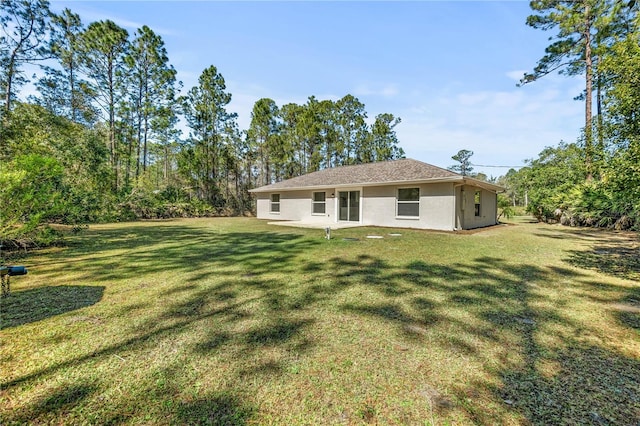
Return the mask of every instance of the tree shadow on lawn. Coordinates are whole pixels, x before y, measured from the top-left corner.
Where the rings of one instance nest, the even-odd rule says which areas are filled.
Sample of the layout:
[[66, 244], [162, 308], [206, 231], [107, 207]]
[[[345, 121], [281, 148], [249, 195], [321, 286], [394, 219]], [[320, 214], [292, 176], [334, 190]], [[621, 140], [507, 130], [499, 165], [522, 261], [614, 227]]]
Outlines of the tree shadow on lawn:
[[239, 426], [247, 424], [252, 419], [256, 412], [256, 407], [248, 402], [240, 395], [233, 391], [224, 391], [204, 395], [192, 400], [185, 401], [181, 400], [176, 401], [175, 405], [166, 416], [171, 419], [170, 423], [177, 425], [202, 425]]
[[198, 399], [194, 401], [179, 403], [175, 413], [174, 420], [174, 424], [193, 425], [221, 425], [228, 426], [245, 425], [251, 419], [255, 412], [255, 408], [251, 406], [246, 405], [239, 397], [223, 393], [219, 395], [207, 396]]
[[[640, 416], [638, 397], [640, 366], [638, 362], [606, 348], [568, 340], [557, 348], [539, 343], [538, 335], [543, 326], [557, 326], [576, 331], [583, 325], [574, 323], [539, 291], [540, 287], [553, 286], [559, 274], [582, 286], [584, 277], [572, 270], [511, 263], [486, 256], [448, 266], [416, 260], [401, 266], [368, 254], [332, 258], [328, 262], [304, 261], [299, 254], [316, 245], [315, 241], [296, 235], [248, 233], [200, 236], [171, 229], [171, 235], [178, 233], [177, 241], [146, 254], [133, 252], [137, 266], [122, 265], [119, 271], [126, 276], [174, 267], [184, 272], [209, 265], [225, 267], [246, 261], [247, 275], [224, 280], [216, 286], [205, 288], [186, 283], [186, 291], [165, 291], [166, 304], [159, 313], [119, 342], [48, 366], [0, 384], [6, 390], [28, 383], [37, 383], [70, 368], [81, 368], [120, 353], [139, 354], [155, 351], [160, 342], [171, 342], [197, 328], [209, 331], [181, 350], [199, 357], [226, 354], [232, 361], [241, 360], [241, 365], [229, 370], [226, 382], [237, 388], [233, 394], [208, 391], [189, 399], [178, 399], [181, 389], [165, 392], [153, 385], [140, 395], [141, 402], [150, 401], [152, 418], [175, 424], [244, 424], [257, 419], [259, 402], [251, 400], [250, 377], [285, 374], [286, 357], [273, 359], [269, 354], [276, 350], [303, 356], [324, 344], [321, 337], [315, 340], [309, 335], [318, 321], [312, 308], [323, 305], [322, 314], [337, 313], [372, 318], [380, 328], [390, 328], [400, 338], [414, 342], [424, 338], [432, 328], [447, 322], [463, 333], [431, 343], [478, 360], [487, 375], [502, 382], [501, 386], [467, 382], [447, 391], [453, 403], [435, 407], [443, 414], [454, 407], [464, 410], [470, 419], [482, 423], [497, 423], [495, 415], [515, 411], [532, 423], [575, 423], [624, 422]], [[318, 282], [300, 283], [300, 288], [288, 290], [286, 272], [301, 270], [332, 278]], [[472, 398], [476, 388], [482, 389], [498, 401], [507, 401], [497, 411]], [[11, 418], [36, 421], [44, 415], [35, 403], [24, 407]], [[508, 348], [498, 363], [481, 350], [482, 344]], [[100, 278], [100, 267], [75, 263], [76, 267], [95, 279]], [[361, 288], [363, 296], [344, 301], [344, 292]], [[451, 309], [468, 313], [469, 321], [449, 315]], [[274, 279], [263, 276], [273, 271], [284, 272], [286, 277]], [[157, 411], [164, 403], [169, 406], [161, 416]], [[114, 408], [116, 421], [125, 409]], [[148, 400], [154, 391], [159, 392], [157, 400]], [[508, 355], [516, 355], [522, 362], [513, 361]], [[235, 326], [248, 321], [249, 325], [240, 329]], [[241, 368], [253, 362], [254, 369]], [[116, 244], [131, 244], [124, 239]], [[248, 392], [247, 399], [238, 396]], [[167, 262], [157, 265], [166, 256]]]
[[579, 268], [597, 271], [604, 274], [630, 280], [640, 281], [640, 241], [637, 234], [629, 232], [618, 232], [607, 230], [560, 228], [544, 229], [534, 234], [545, 238], [562, 239], [568, 239], [590, 243], [588, 248], [583, 250], [575, 249], [567, 251], [568, 256], [563, 260], [571, 265]]
[[562, 240], [571, 239], [578, 241], [583, 241], [596, 244], [599, 243], [607, 243], [611, 241], [611, 235], [623, 236], [627, 233], [618, 233], [606, 229], [598, 228], [569, 227], [560, 225], [550, 225], [539, 228], [533, 235], [540, 237]]
[[595, 270], [604, 274], [629, 280], [640, 281], [640, 247], [631, 247], [623, 242], [613, 242], [605, 245], [598, 245], [587, 250], [574, 250], [570, 251], [565, 261], [574, 266], [581, 268]]
[[[123, 391], [127, 398], [110, 401], [110, 406], [101, 417], [100, 424], [115, 424], [129, 421], [132, 416], [146, 416], [162, 423], [187, 424], [243, 425], [252, 417], [255, 410], [251, 404], [242, 402], [239, 396], [226, 393], [184, 399], [179, 388], [169, 382], [168, 390], [164, 384], [143, 385], [142, 390], [133, 392], [125, 387]], [[225, 306], [215, 310], [201, 309], [190, 310], [186, 316], [176, 315], [176, 307], [179, 311], [186, 306], [184, 302], [170, 308], [168, 316], [174, 320], [171, 325], [163, 326], [163, 318], [159, 318], [155, 326], [143, 327], [144, 332], [98, 350], [89, 350], [86, 354], [73, 357], [1, 383], [0, 388], [7, 391], [28, 383], [42, 383], [73, 370], [83, 369], [100, 362], [106, 362], [113, 357], [126, 361], [120, 354], [128, 358], [137, 354], [152, 353], [160, 342], [170, 342], [190, 331], [198, 323], [211, 330], [229, 325], [243, 317], [242, 308], [251, 301], [227, 300]], [[231, 345], [239, 346], [240, 350], [233, 351], [233, 356], [255, 361], [253, 369], [235, 372], [238, 377], [280, 373], [281, 367], [278, 362], [262, 362], [262, 352], [268, 352], [273, 348], [280, 348], [302, 354], [313, 346], [304, 335], [305, 330], [314, 323], [309, 319], [294, 320], [276, 316], [266, 323], [236, 333], [216, 332], [186, 349], [200, 355], [213, 355], [220, 351], [228, 350]], [[70, 386], [68, 391], [50, 390], [42, 397], [11, 412], [5, 420], [9, 423], [35, 423], [63, 415], [65, 411], [84, 403], [84, 398], [104, 392], [114, 384], [110, 381], [88, 392], [81, 393]], [[175, 368], [180, 372], [170, 374], [169, 380], [186, 377], [192, 367], [181, 365]], [[66, 396], [67, 394], [79, 396], [74, 400]], [[176, 351], [175, 359], [181, 358]], [[131, 387], [140, 385], [131, 382]], [[79, 381], [83, 377], [75, 374]]]
[[557, 424], [602, 424], [637, 425], [640, 420], [640, 363], [637, 359], [631, 358], [597, 346], [575, 342], [567, 342], [566, 346], [552, 355], [541, 356], [542, 348], [531, 341], [526, 344], [525, 350], [527, 357], [526, 365], [522, 368], [505, 370], [502, 374], [503, 388], [498, 391], [505, 402], [521, 412], [532, 424], [542, 425]]
[[55, 421], [50, 417], [63, 417], [64, 413], [81, 403], [88, 398], [98, 390], [97, 386], [83, 383], [74, 383], [56, 387], [45, 395], [39, 398], [29, 406], [27, 410], [23, 410], [5, 419], [0, 414], [0, 424], [6, 424], [10, 423], [19, 424], [31, 424], [33, 420], [44, 416], [49, 418], [49, 423], [59, 423], [61, 419]]
[[[520, 412], [533, 424], [539, 425], [558, 424], [606, 424], [637, 425], [640, 420], [640, 360], [603, 346], [597, 346], [581, 338], [582, 333], [588, 332], [584, 324], [578, 324], [563, 318], [561, 312], [541, 315], [537, 309], [531, 321], [524, 322], [514, 329], [519, 334], [524, 363], [499, 372], [504, 385], [495, 391], [507, 404]], [[561, 323], [568, 325], [574, 335], [564, 338], [560, 347], [541, 344], [540, 327]], [[600, 287], [588, 281], [582, 281], [582, 291], [598, 291]], [[629, 292], [618, 287], [617, 292]], [[601, 335], [602, 339], [606, 341], [608, 336]], [[613, 286], [606, 291], [615, 291]]]
[[[485, 424], [496, 423], [496, 411], [471, 401], [478, 396], [478, 389], [484, 389], [494, 395], [498, 401], [505, 401], [501, 410], [518, 412], [532, 424], [636, 424], [640, 419], [640, 361], [609, 349], [568, 339], [559, 348], [537, 344], [539, 330], [546, 326], [559, 326], [578, 333], [584, 327], [565, 316], [561, 309], [550, 308], [548, 297], [536, 291], [559, 274], [576, 281], [582, 275], [568, 269], [509, 264], [499, 259], [486, 257], [476, 259], [473, 264], [435, 265], [413, 260], [403, 271], [393, 268], [380, 259], [362, 255], [355, 261], [334, 258], [333, 263], [340, 266], [338, 278], [347, 281], [354, 277], [388, 295], [396, 295], [398, 287], [404, 289], [403, 293], [414, 297], [413, 304], [360, 302], [342, 305], [342, 309], [356, 314], [377, 317], [386, 322], [399, 324], [399, 332], [411, 338], [422, 338], [434, 324], [445, 322], [453, 323], [459, 320], [437, 313], [450, 302], [454, 306], [462, 306], [478, 320], [458, 324], [473, 338], [516, 347], [525, 363], [515, 363], [506, 357], [502, 361], [503, 368], [487, 368], [487, 373], [499, 378], [503, 385], [498, 387], [485, 383], [460, 384], [454, 391], [454, 400], [474, 421]], [[440, 344], [452, 350], [481, 360], [485, 355], [461, 336], [448, 336]], [[420, 295], [419, 287], [444, 292], [449, 297], [444, 304]], [[516, 338], [511, 342], [497, 334], [498, 330], [509, 330]], [[485, 359], [484, 365], [492, 365], [496, 360]], [[627, 290], [617, 287], [619, 293]]]
[[[239, 341], [246, 348], [241, 357], [261, 351], [263, 347], [290, 345], [292, 338], [304, 340], [305, 330], [313, 325], [313, 320], [293, 321], [285, 318], [292, 312], [321, 303], [332, 303], [340, 293], [357, 286], [364, 286], [380, 296], [385, 302], [366, 300], [338, 305], [339, 311], [380, 320], [382, 328], [387, 324], [396, 325], [398, 336], [412, 340], [423, 339], [431, 327], [443, 322], [456, 323], [472, 340], [476, 339], [515, 346], [525, 360], [523, 365], [504, 360], [503, 368], [496, 371], [486, 366], [488, 373], [501, 378], [503, 386], [498, 389], [478, 383], [499, 400], [512, 400], [514, 405], [503, 407], [506, 411], [515, 410], [533, 423], [541, 424], [576, 420], [581, 423], [596, 419], [613, 419], [618, 422], [629, 416], [637, 415], [639, 363], [601, 347], [575, 345], [569, 342], [559, 349], [536, 346], [536, 333], [544, 325], [557, 325], [577, 331], [582, 326], [566, 318], [561, 310], [539, 307], [547, 300], [536, 291], [536, 286], [548, 285], [553, 276], [561, 275], [574, 280], [581, 276], [574, 271], [526, 265], [513, 265], [496, 258], [482, 257], [471, 262], [448, 265], [436, 265], [414, 260], [403, 267], [392, 266], [388, 261], [363, 253], [353, 259], [333, 258], [321, 268], [334, 274], [335, 280], [328, 284], [307, 286], [300, 294], [294, 295], [279, 291], [277, 282], [258, 285], [253, 277], [244, 287], [263, 291], [262, 299], [272, 312], [277, 312], [281, 319], [249, 331], [243, 336], [215, 335], [205, 344], [206, 350], [223, 350], [226, 344]], [[474, 403], [467, 405], [468, 395], [473, 395], [475, 384], [467, 383], [454, 391], [454, 401], [475, 421], [493, 423], [496, 412]], [[493, 364], [477, 346], [468, 344], [462, 336], [449, 336], [439, 344], [480, 360], [484, 366]], [[478, 320], [464, 323], [444, 313], [449, 306], [462, 307]], [[270, 362], [244, 374], [263, 374], [265, 369], [278, 375], [283, 369], [279, 363]], [[557, 359], [565, 360], [553, 380], [541, 365]], [[580, 383], [590, 383], [589, 389], [598, 398], [597, 402], [578, 389]], [[517, 343], [505, 341], [499, 330], [508, 330], [517, 337]], [[453, 407], [446, 404], [435, 408], [442, 415]], [[555, 400], [555, 409], [548, 409], [541, 401]], [[433, 298], [434, 291], [446, 296], [444, 302]], [[192, 299], [200, 307], [202, 296]], [[280, 302], [273, 304], [273, 296]], [[319, 267], [313, 262], [311, 269]], [[628, 373], [619, 374], [622, 368]]]
[[622, 324], [635, 330], [640, 331], [640, 286], [636, 286], [630, 290], [628, 294], [612, 305], [615, 312], [615, 315]]
[[63, 286], [50, 286], [14, 291], [7, 297], [0, 299], [0, 330], [38, 321], [68, 312], [94, 305], [102, 299], [105, 288], [104, 286]]
[[[229, 268], [242, 269], [251, 274], [256, 275], [271, 272], [295, 272], [299, 266], [294, 260], [299, 254], [322, 243], [321, 239], [314, 240], [302, 235], [267, 232], [239, 232], [221, 233], [210, 230], [187, 228], [174, 225], [167, 225], [157, 228], [135, 226], [98, 233], [98, 238], [105, 241], [103, 246], [110, 252], [119, 252], [115, 254], [106, 254], [99, 250], [100, 242], [91, 247], [73, 246], [57, 256], [66, 258], [57, 265], [50, 265], [48, 270], [41, 273], [44, 277], [55, 278], [73, 272], [80, 273], [80, 279], [101, 282], [143, 277], [152, 274], [169, 271], [190, 275], [189, 280], [193, 282], [201, 281], [217, 274], [219, 269]], [[39, 266], [34, 264], [33, 269]]]
[[[543, 425], [567, 423], [576, 424], [623, 424], [636, 425], [640, 419], [640, 361], [610, 349], [581, 341], [579, 337], [585, 326], [567, 318], [561, 310], [543, 309], [539, 303], [547, 298], [535, 291], [535, 287], [549, 279], [549, 272], [575, 278], [581, 276], [566, 269], [552, 268], [541, 268], [529, 265], [511, 266], [503, 264], [500, 260], [485, 258], [479, 268], [484, 275], [490, 272], [484, 268], [498, 267], [510, 275], [521, 279], [503, 281], [504, 287], [491, 289], [478, 287], [483, 296], [466, 301], [475, 304], [487, 302], [486, 293], [494, 298], [478, 314], [498, 328], [512, 330], [519, 338], [524, 365], [506, 365], [504, 370], [494, 372], [501, 377], [504, 386], [493, 390], [509, 406], [519, 411], [530, 423]], [[541, 344], [540, 328], [551, 325], [566, 327], [577, 335], [565, 339], [559, 348]], [[475, 407], [468, 412], [475, 419], [483, 423], [493, 421], [490, 415]], [[588, 281], [572, 281], [587, 291], [598, 291], [599, 287]], [[617, 287], [608, 290], [626, 294], [625, 298], [635, 297], [637, 290]]]

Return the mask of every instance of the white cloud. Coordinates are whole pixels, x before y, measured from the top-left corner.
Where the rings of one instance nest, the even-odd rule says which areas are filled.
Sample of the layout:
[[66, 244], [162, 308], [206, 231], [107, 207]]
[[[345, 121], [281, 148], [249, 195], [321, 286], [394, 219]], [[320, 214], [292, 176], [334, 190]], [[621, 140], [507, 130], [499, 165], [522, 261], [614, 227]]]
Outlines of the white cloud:
[[[553, 77], [525, 87], [494, 91], [484, 90], [460, 92], [458, 87], [443, 88], [438, 92], [411, 97], [406, 100], [394, 98], [394, 103], [390, 104], [388, 100], [371, 104], [378, 104], [380, 111], [376, 111], [366, 102], [370, 118], [381, 112], [389, 111], [402, 118], [402, 123], [396, 128], [401, 147], [405, 150], [407, 156], [443, 167], [451, 166], [454, 162], [450, 157], [462, 148], [475, 151], [472, 160], [475, 164], [513, 166], [524, 165], [523, 160], [535, 157], [546, 146], [555, 145], [561, 140], [571, 142], [577, 139], [583, 120], [583, 104], [572, 99], [581, 90], [582, 80]], [[264, 87], [231, 80], [226, 87], [234, 95], [228, 111], [238, 112], [238, 123], [241, 129], [248, 129], [253, 106], [258, 99], [265, 97], [271, 98], [280, 106], [292, 102], [304, 105], [308, 97], [298, 94], [276, 93]], [[474, 169], [496, 177], [507, 172], [507, 168], [487, 168], [477, 167]], [[317, 99], [329, 99], [338, 100], [339, 96], [318, 94]]]
[[[561, 139], [570, 142], [577, 140], [583, 122], [583, 103], [572, 100], [580, 83], [568, 84], [564, 78], [561, 86], [559, 80], [550, 80], [544, 83], [506, 91], [480, 91], [466, 92], [453, 95], [441, 93], [431, 97], [427, 102], [409, 107], [399, 113], [403, 120], [397, 131], [400, 142], [408, 156], [443, 167], [454, 164], [450, 157], [462, 148], [474, 151], [473, 162], [477, 164], [514, 166], [523, 164], [524, 159], [535, 157], [545, 146], [556, 145]], [[475, 169], [496, 176], [505, 173], [507, 169], [493, 168]]]

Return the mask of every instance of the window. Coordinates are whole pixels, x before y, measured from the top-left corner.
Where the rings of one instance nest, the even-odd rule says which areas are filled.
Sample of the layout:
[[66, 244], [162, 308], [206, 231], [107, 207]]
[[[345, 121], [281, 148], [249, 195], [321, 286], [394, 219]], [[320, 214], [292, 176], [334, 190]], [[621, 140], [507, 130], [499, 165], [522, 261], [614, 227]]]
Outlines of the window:
[[326, 214], [326, 192], [314, 192], [312, 202], [312, 214]]
[[481, 191], [476, 191], [474, 195], [475, 213], [474, 213], [476, 217], [480, 217], [481, 213]]
[[406, 217], [419, 217], [419, 207], [420, 193], [419, 188], [402, 188], [398, 189], [397, 208], [397, 216]]
[[280, 211], [280, 194], [271, 194], [270, 212], [275, 213], [279, 213]]

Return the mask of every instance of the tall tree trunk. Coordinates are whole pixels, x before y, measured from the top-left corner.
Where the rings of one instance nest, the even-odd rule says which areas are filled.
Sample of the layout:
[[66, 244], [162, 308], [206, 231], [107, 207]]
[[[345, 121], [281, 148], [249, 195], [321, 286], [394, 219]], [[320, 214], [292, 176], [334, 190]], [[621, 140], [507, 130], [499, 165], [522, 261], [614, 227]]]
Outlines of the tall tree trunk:
[[140, 137], [141, 139], [140, 132], [140, 124], [138, 121], [138, 136], [136, 139], [136, 182], [140, 176]]
[[13, 78], [15, 73], [15, 61], [16, 49], [12, 53], [11, 58], [7, 67], [7, 85], [5, 93], [5, 114], [8, 114], [10, 112], [11, 104], [11, 95]]
[[140, 173], [140, 159], [142, 139], [142, 90], [139, 86], [138, 91], [138, 96], [136, 100], [137, 118], [137, 124], [136, 122], [137, 130], [137, 136], [136, 140], [137, 144], [136, 151], [136, 181], [138, 180]]
[[133, 147], [133, 141], [129, 138], [127, 159], [125, 173], [125, 188], [129, 188], [130, 179], [131, 167], [131, 163]]
[[168, 177], [169, 175], [169, 148], [168, 144], [165, 144], [164, 149], [164, 179], [165, 183], [168, 187], [169, 181]]
[[328, 140], [328, 136], [327, 138], [326, 147], [326, 168], [331, 168], [331, 159], [332, 153], [330, 143]]
[[[114, 179], [114, 190], [117, 191], [118, 189], [118, 176], [117, 157], [116, 153], [115, 122], [115, 114], [114, 109], [111, 104], [109, 107], [109, 143], [111, 162], [112, 169], [113, 169], [115, 174]], [[113, 98], [113, 95], [110, 96]]]
[[271, 176], [270, 163], [268, 159], [268, 157], [265, 161], [265, 185], [269, 185], [271, 182]]
[[593, 71], [592, 67], [593, 63], [591, 44], [591, 21], [589, 4], [585, 1], [585, 27], [584, 31], [585, 49], [586, 83], [585, 93], [586, 97], [585, 102], [585, 162], [587, 173], [587, 180], [590, 181], [593, 179], [593, 146], [592, 123], [592, 87]]
[[69, 68], [69, 78], [70, 96], [71, 114], [71, 118], [73, 122], [78, 122], [77, 117], [77, 109], [75, 95], [75, 90], [74, 69], [73, 64], [71, 64]]
[[602, 92], [601, 87], [602, 83], [600, 73], [597, 76], [597, 92], [596, 96], [597, 116], [597, 140], [596, 153], [598, 160], [602, 161], [604, 150], [604, 131], [603, 127], [602, 104]]
[[234, 178], [235, 190], [235, 197], [237, 201], [239, 212], [241, 214], [245, 213], [244, 212], [243, 200], [241, 199], [239, 189], [239, 180], [240, 168], [237, 163], [236, 165], [235, 163], [234, 169], [234, 173], [235, 179]]
[[143, 144], [143, 172], [146, 172], [148, 149], [147, 145], [149, 122], [148, 102], [149, 97], [148, 80], [145, 80], [144, 85], [144, 101], [143, 105], [144, 105], [143, 111], [144, 121]]
[[143, 172], [146, 172], [147, 159], [148, 153], [147, 141], [148, 139], [148, 121], [146, 117], [145, 120], [145, 126], [143, 134]]
[[119, 184], [118, 179], [118, 171], [116, 147], [115, 126], [115, 89], [113, 57], [108, 57], [108, 86], [109, 99], [108, 103], [109, 125], [109, 144], [112, 168], [114, 172], [114, 190], [117, 192]]
[[229, 188], [230, 184], [229, 179], [230, 172], [229, 174], [229, 169], [227, 166], [227, 169], [225, 173], [225, 182], [226, 180], [225, 187], [225, 197], [226, 197], [225, 201], [225, 205], [229, 206], [228, 205], [230, 197], [230, 192]]

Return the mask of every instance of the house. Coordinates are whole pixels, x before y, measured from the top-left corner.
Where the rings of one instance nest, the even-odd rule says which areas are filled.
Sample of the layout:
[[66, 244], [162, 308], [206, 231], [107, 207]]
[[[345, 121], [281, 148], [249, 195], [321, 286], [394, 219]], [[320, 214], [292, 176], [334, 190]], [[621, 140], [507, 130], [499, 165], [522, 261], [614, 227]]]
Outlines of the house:
[[411, 159], [396, 160], [330, 168], [314, 172], [251, 190], [257, 197], [257, 218], [262, 219], [296, 221], [330, 227], [334, 223], [360, 225], [448, 230], [470, 229], [497, 224], [497, 193], [504, 189], [500, 186], [470, 178], [426, 163]]

